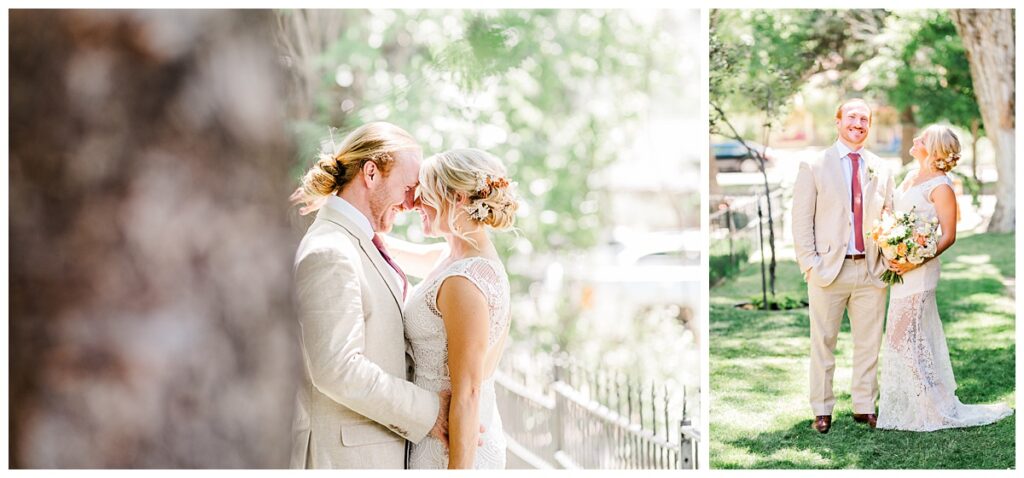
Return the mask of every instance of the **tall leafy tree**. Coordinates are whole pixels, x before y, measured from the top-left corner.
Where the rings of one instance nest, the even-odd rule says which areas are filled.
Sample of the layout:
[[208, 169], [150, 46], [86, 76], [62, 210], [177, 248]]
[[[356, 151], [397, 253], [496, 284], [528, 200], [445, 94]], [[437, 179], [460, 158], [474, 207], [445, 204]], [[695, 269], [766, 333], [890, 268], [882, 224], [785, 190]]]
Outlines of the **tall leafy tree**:
[[[762, 139], [766, 147], [772, 126], [783, 116], [792, 98], [814, 74], [829, 70], [853, 71], [874, 54], [874, 46], [870, 41], [882, 26], [887, 13], [877, 10], [713, 10], [710, 19], [710, 94], [711, 132], [746, 143], [741, 133], [729, 119], [730, 115], [754, 113], [763, 117]], [[749, 149], [759, 160], [767, 203], [769, 249], [771, 253], [768, 276], [764, 282], [764, 306], [768, 307], [768, 290], [774, 295], [775, 269], [775, 246], [770, 189], [761, 152]]]
[[878, 58], [864, 64], [864, 68], [872, 70], [878, 80], [872, 83], [871, 89], [888, 99], [889, 103], [902, 112], [901, 116], [904, 129], [901, 153], [904, 163], [910, 162], [909, 146], [918, 126], [945, 121], [970, 131], [975, 141], [983, 132], [980, 114], [970, 74], [970, 67], [965, 48], [948, 13], [941, 10], [921, 10], [896, 13], [891, 16], [886, 28], [891, 32], [884, 37]]
[[986, 133], [994, 147], [999, 180], [996, 185], [996, 207], [989, 225], [989, 231], [1004, 232], [1015, 230], [1015, 196], [1014, 192], [1015, 148], [1015, 52], [1014, 35], [1015, 15], [1013, 10], [952, 10], [951, 15], [967, 52], [971, 74]]

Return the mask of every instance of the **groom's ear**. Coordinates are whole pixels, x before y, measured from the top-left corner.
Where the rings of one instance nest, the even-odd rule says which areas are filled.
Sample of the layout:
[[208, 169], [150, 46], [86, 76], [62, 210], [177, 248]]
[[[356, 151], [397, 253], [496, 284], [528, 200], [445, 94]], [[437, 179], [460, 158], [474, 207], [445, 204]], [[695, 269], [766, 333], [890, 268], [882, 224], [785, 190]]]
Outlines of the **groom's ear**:
[[365, 185], [369, 188], [378, 180], [382, 179], [382, 174], [373, 161], [367, 161], [362, 168], [363, 178]]

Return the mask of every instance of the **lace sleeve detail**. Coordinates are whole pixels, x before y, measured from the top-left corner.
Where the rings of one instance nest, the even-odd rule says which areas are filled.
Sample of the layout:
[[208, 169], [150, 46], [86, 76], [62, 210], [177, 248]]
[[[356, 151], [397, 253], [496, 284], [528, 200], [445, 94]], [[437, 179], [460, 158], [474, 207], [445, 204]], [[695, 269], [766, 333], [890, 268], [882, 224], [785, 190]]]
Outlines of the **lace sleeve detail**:
[[454, 276], [466, 277], [483, 294], [488, 305], [489, 313], [489, 329], [488, 346], [492, 345], [497, 342], [507, 328], [509, 321], [509, 286], [506, 274], [498, 265], [487, 259], [478, 257], [474, 257], [457, 262], [437, 280], [433, 289], [426, 297], [428, 306], [432, 312], [441, 317], [436, 301], [441, 285], [448, 278]]

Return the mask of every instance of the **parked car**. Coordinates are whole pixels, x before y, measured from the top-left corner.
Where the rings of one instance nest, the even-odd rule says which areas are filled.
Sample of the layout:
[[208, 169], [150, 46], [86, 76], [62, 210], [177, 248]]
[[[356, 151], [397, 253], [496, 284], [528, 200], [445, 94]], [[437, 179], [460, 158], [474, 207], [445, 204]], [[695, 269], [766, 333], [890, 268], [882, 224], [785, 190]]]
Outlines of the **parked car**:
[[[759, 172], [759, 168], [758, 161], [751, 152], [738, 141], [734, 140], [726, 141], [712, 144], [713, 151], [719, 172]], [[767, 163], [766, 166], [770, 166], [774, 159], [773, 149], [769, 148], [766, 149], [762, 144], [747, 140], [746, 143], [749, 147], [763, 154]]]

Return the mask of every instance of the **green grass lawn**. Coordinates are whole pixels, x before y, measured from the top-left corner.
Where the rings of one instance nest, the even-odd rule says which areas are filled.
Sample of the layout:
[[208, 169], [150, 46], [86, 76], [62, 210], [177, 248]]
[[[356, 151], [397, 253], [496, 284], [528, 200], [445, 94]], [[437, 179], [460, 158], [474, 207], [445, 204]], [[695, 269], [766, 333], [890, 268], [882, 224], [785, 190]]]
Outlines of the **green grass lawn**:
[[[760, 293], [760, 272], [758, 264], [748, 264], [738, 276], [711, 290], [710, 341], [710, 455], [712, 468], [833, 468], [1002, 469], [1015, 467], [1015, 415], [992, 425], [924, 433], [872, 430], [852, 420], [850, 394], [852, 343], [848, 320], [844, 320], [836, 354], [835, 392], [837, 397], [831, 432], [823, 435], [811, 429], [812, 413], [808, 404], [809, 328], [807, 309], [777, 312], [743, 311], [732, 306]], [[1015, 403], [1014, 300], [1004, 285], [1014, 277], [1014, 238], [1012, 234], [961, 235], [955, 245], [942, 256], [942, 278], [936, 295], [958, 385], [957, 394], [963, 403]], [[806, 286], [794, 261], [779, 262], [777, 292], [806, 296]]]

